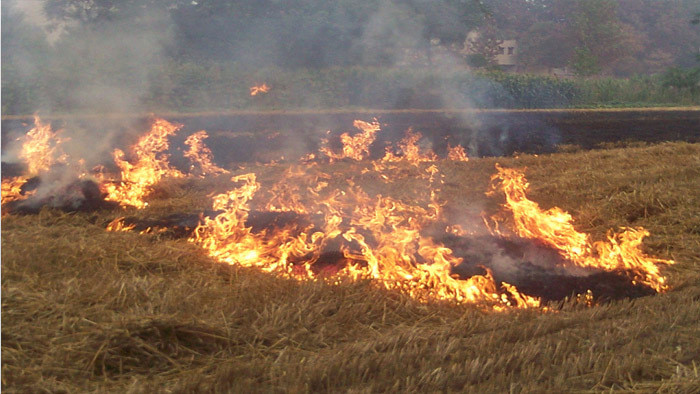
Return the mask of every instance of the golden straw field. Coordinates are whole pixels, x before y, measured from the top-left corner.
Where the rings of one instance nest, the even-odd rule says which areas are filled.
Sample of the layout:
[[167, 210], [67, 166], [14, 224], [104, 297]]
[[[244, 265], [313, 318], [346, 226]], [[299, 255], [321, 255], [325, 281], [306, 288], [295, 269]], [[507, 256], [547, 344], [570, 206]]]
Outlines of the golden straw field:
[[[195, 213], [211, 208], [211, 196], [231, 188], [230, 174], [201, 179], [181, 178], [161, 181], [144, 210], [121, 209], [69, 214], [43, 209], [38, 215], [2, 215], [2, 389], [7, 392], [408, 392], [589, 392], [606, 391], [696, 393], [700, 388], [700, 144], [664, 143], [653, 145], [631, 145], [588, 151], [571, 149], [550, 155], [471, 159], [467, 162], [437, 161], [445, 181], [438, 194], [450, 212], [477, 210], [496, 212], [504, 196], [485, 194], [496, 165], [524, 169], [530, 185], [529, 197], [546, 209], [557, 205], [572, 214], [576, 229], [601, 240], [609, 229], [643, 226], [652, 234], [644, 242], [644, 252], [676, 263], [662, 268], [671, 290], [657, 295], [590, 306], [576, 298], [541, 308], [492, 312], [476, 306], [440, 301], [422, 302], [363, 280], [338, 284], [322, 281], [300, 281], [214, 261], [195, 244], [160, 233], [106, 232], [105, 226], [118, 216], [159, 217], [174, 213]], [[424, 181], [417, 180], [418, 166], [397, 166], [394, 183], [388, 186], [362, 170], [367, 163], [342, 161], [318, 165], [338, 184], [351, 179], [370, 193], [380, 193], [408, 201], [425, 196]], [[256, 172], [263, 191], [283, 174], [288, 164], [231, 169], [233, 174]]]

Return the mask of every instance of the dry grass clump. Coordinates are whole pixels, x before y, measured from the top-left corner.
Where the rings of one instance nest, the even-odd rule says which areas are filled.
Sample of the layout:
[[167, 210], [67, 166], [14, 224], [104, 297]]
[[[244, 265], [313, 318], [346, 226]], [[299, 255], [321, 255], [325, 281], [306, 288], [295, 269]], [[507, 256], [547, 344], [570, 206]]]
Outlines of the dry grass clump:
[[[374, 392], [378, 391], [565, 392], [621, 390], [640, 392], [695, 393], [700, 383], [700, 173], [700, 144], [674, 144], [514, 158], [480, 159], [464, 163], [440, 163], [446, 178], [441, 193], [450, 212], [498, 209], [498, 197], [484, 197], [496, 160], [505, 166], [527, 167], [532, 198], [546, 208], [557, 205], [573, 213], [578, 228], [600, 239], [611, 226], [645, 226], [653, 235], [644, 245], [651, 254], [678, 261], [666, 270], [673, 290], [665, 294], [587, 308], [574, 300], [553, 306], [556, 312], [534, 310], [488, 313], [469, 306], [456, 306], [446, 302], [420, 303], [400, 294], [381, 290], [367, 282], [334, 285], [323, 282], [299, 282], [212, 261], [193, 244], [160, 236], [105, 232], [103, 227], [115, 217], [134, 214], [154, 217], [180, 211], [193, 212], [209, 207], [208, 195], [227, 182], [182, 181], [162, 185], [145, 211], [106, 211], [90, 214], [64, 214], [45, 210], [34, 216], [4, 216], [2, 222], [2, 389], [8, 392], [72, 392], [76, 391], [151, 392], [328, 391]], [[333, 172], [334, 183], [353, 176], [369, 184], [368, 188], [411, 200], [424, 192], [418, 187], [410, 188], [413, 168], [405, 167], [401, 186], [381, 191], [381, 183], [352, 163], [336, 163], [323, 168]], [[255, 167], [264, 186], [279, 177], [284, 168]]]

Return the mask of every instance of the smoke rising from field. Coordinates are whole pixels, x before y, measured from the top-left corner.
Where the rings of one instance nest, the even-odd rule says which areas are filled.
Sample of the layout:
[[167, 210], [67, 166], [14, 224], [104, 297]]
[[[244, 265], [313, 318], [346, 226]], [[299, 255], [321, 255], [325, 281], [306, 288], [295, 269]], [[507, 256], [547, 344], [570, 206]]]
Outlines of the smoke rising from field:
[[[58, 29], [48, 22], [43, 12], [45, 2], [3, 1], [3, 94], [18, 92], [33, 98], [35, 105], [32, 111], [40, 116], [65, 113], [72, 114], [111, 114], [143, 112], [143, 99], [151, 91], [150, 76], [165, 62], [164, 49], [172, 40], [170, 15], [159, 9], [145, 9], [133, 18], [126, 18], [84, 27], [76, 23], [60, 24]], [[144, 132], [133, 118], [105, 118], [86, 122], [71, 118], [52, 122], [54, 129], [60, 128], [61, 148], [75, 164], [79, 158], [85, 162], [82, 166], [72, 165], [55, 168], [43, 176], [36, 196], [49, 196], [77, 179], [78, 172], [109, 161], [115, 145], [131, 142], [136, 135]], [[6, 137], [3, 141], [3, 160], [15, 161], [22, 142]], [[26, 132], [26, 126], [14, 122], [3, 122], [3, 134], [14, 137]], [[69, 34], [69, 39], [56, 38], [56, 34]], [[9, 110], [3, 102], [3, 115]], [[34, 43], [43, 47], [32, 50]]]
[[[428, 30], [428, 13], [435, 13], [442, 24], [451, 27], [465, 25], [449, 1], [435, 1], [427, 8], [414, 7], [419, 3], [378, 0], [359, 5], [342, 1], [326, 6], [320, 14], [312, 2], [301, 3], [292, 15], [271, 8], [283, 6], [270, 3], [271, 11], [248, 10], [256, 6], [220, 4], [220, 12], [203, 12], [206, 3], [183, 1], [165, 5], [156, 1], [130, 7], [129, 17], [110, 18], [84, 26], [75, 22], [61, 24], [64, 36], [54, 40], [47, 56], [41, 59], [15, 51], [11, 63], [22, 65], [7, 79], [20, 80], [26, 86], [35, 86], [35, 111], [42, 113], [136, 113], [175, 109], [167, 106], [175, 104], [188, 109], [278, 108], [278, 104], [309, 108], [329, 105], [327, 94], [313, 81], [325, 70], [339, 67], [353, 69], [357, 76], [337, 82], [336, 90], [348, 96], [331, 105], [359, 105], [383, 109], [406, 108], [454, 108], [465, 109], [492, 104], [493, 84], [481, 83], [478, 78], [468, 86], [455, 82], [454, 75], [468, 73], [463, 55], [458, 54], [459, 40], [453, 41], [451, 50]], [[93, 122], [66, 125], [65, 130], [71, 139], [65, 149], [83, 153], [88, 164], [102, 160], [126, 131], [141, 132], [128, 122]], [[452, 142], [464, 145], [470, 155], [486, 154], [501, 154], [503, 146], [520, 137], [521, 132], [500, 121], [494, 124], [469, 112], [460, 113], [461, 129]], [[10, 0], [2, 3], [25, 20], [21, 23], [38, 25], [42, 31], [56, 35], [55, 21], [49, 22], [42, 12], [47, 2]], [[361, 71], [378, 69], [401, 74], [390, 90], [377, 87], [377, 78]], [[251, 83], [270, 82], [271, 93], [252, 98], [242, 94]], [[233, 74], [232, 79], [217, 84], [216, 74]], [[352, 130], [350, 124], [335, 126], [339, 132]], [[314, 128], [311, 133], [320, 134], [327, 130], [325, 125]], [[235, 123], [221, 128], [242, 132]], [[298, 143], [299, 150], [314, 144]], [[238, 15], [229, 11], [234, 7], [240, 7]], [[308, 69], [308, 74], [293, 74]]]
[[[35, 89], [31, 92], [39, 105], [33, 110], [40, 115], [61, 113], [94, 114], [138, 113], [143, 111], [143, 99], [151, 89], [149, 79], [152, 73], [164, 63], [164, 49], [171, 39], [169, 14], [155, 9], [145, 9], [138, 17], [86, 27], [75, 24], [63, 25], [65, 35], [70, 31], [70, 39], [55, 40], [42, 59], [33, 58], [23, 52], [11, 52], [7, 57], [18, 72], [6, 77], [24, 79], [27, 89]], [[82, 157], [89, 163], [104, 157], [106, 150], [111, 150], [115, 132], [128, 128], [128, 124], [93, 122], [89, 129], [77, 124], [72, 124], [64, 130], [70, 140], [66, 145], [67, 149], [82, 151]], [[44, 2], [15, 0], [3, 2], [3, 11], [8, 11], [19, 20], [12, 22], [42, 31], [49, 35], [54, 33], [42, 12]], [[21, 64], [33, 63], [35, 69], [23, 73]], [[22, 37], [12, 36], [10, 44], [17, 47]], [[3, 51], [15, 49], [6, 47], [6, 42], [3, 36]], [[36, 64], [39, 59], [44, 64]]]

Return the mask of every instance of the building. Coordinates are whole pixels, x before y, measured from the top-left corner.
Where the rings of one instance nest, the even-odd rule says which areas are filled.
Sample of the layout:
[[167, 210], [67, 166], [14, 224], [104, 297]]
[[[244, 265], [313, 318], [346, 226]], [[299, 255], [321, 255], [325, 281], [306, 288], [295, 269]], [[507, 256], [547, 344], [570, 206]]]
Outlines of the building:
[[498, 51], [494, 59], [496, 64], [500, 66], [506, 70], [513, 70], [518, 66], [517, 59], [517, 40], [502, 40], [498, 47]]
[[484, 36], [477, 31], [472, 31], [467, 34], [462, 53], [467, 56], [477, 54], [483, 55], [487, 59], [491, 59], [495, 65], [499, 66], [505, 71], [514, 71], [518, 68], [517, 53], [518, 55], [517, 41], [513, 39], [505, 40], [501, 40]]

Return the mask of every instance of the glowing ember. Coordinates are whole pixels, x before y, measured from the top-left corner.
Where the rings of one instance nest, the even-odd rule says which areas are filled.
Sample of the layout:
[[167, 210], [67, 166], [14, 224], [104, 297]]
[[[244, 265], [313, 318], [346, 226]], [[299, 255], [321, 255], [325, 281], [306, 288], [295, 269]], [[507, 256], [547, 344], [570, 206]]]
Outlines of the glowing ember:
[[182, 126], [172, 124], [162, 119], [155, 119], [149, 133], [142, 137], [132, 148], [132, 154], [135, 160], [133, 164], [125, 159], [125, 155], [123, 151], [115, 148], [114, 155], [115, 162], [121, 170], [121, 181], [116, 183], [103, 182], [101, 186], [107, 194], [106, 200], [118, 202], [121, 206], [133, 206], [139, 208], [144, 208], [147, 204], [144, 200], [145, 196], [152, 191], [152, 186], [165, 177], [179, 177], [183, 174], [175, 169], [170, 167], [167, 154], [162, 153], [168, 149], [168, 143], [167, 138], [175, 133]]
[[264, 83], [263, 84], [250, 87], [250, 94], [251, 96], [255, 96], [259, 94], [260, 93], [266, 93], [270, 90], [269, 86]]
[[207, 132], [203, 130], [189, 136], [185, 141], [185, 144], [189, 146], [189, 150], [183, 154], [192, 162], [191, 171], [197, 171], [201, 176], [222, 174], [229, 172], [214, 164], [213, 159], [213, 155], [211, 151], [202, 141], [208, 137]]
[[538, 204], [528, 199], [526, 195], [528, 184], [522, 172], [497, 166], [498, 173], [491, 179], [499, 180], [506, 197], [506, 208], [512, 212], [516, 234], [524, 238], [535, 239], [558, 250], [568, 261], [577, 266], [595, 268], [607, 271], [626, 270], [633, 272], [635, 281], [642, 283], [658, 291], [666, 290], [665, 279], [660, 273], [659, 265], [673, 264], [673, 261], [653, 258], [644, 255], [640, 248], [642, 239], [650, 234], [643, 228], [626, 228], [620, 233], [608, 232], [607, 241], [591, 242], [589, 236], [574, 229], [571, 215], [557, 207], [544, 211], [539, 208]]

